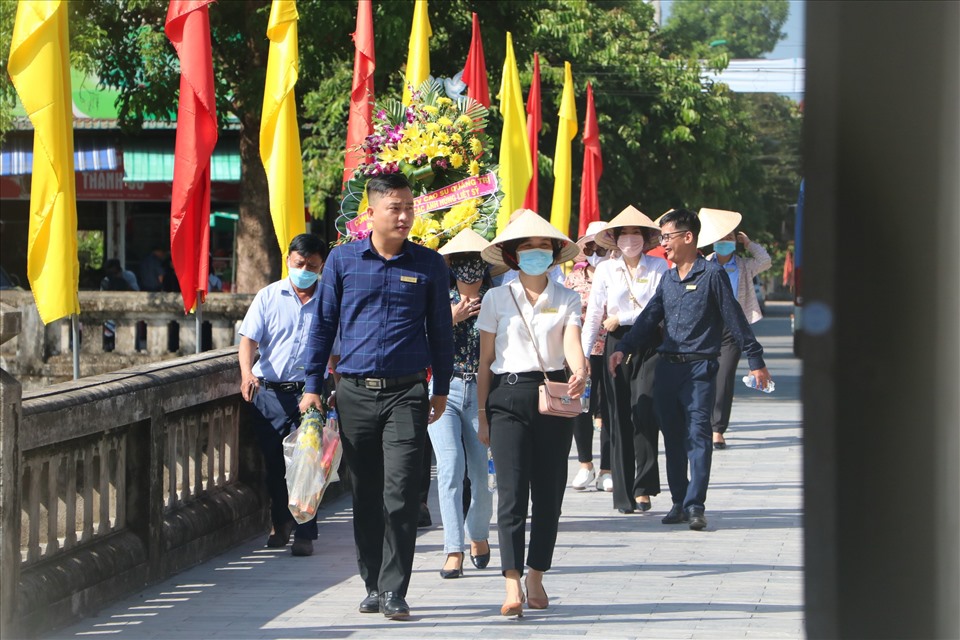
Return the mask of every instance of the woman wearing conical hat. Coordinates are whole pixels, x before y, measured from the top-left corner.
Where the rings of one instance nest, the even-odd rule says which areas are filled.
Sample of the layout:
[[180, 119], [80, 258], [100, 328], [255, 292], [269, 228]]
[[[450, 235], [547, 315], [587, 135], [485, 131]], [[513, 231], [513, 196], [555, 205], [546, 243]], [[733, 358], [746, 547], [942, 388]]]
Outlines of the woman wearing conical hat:
[[[454, 370], [445, 411], [438, 420], [427, 427], [437, 463], [437, 486], [444, 533], [445, 562], [439, 573], [444, 580], [463, 576], [465, 536], [470, 539], [470, 556], [475, 568], [486, 569], [490, 559], [489, 533], [492, 510], [492, 497], [487, 485], [487, 446], [478, 438], [479, 420], [476, 383], [480, 348], [480, 336], [476, 324], [482, 298], [492, 286], [490, 265], [481, 258], [481, 251], [489, 246], [489, 242], [470, 228], [465, 228], [438, 250], [446, 258], [451, 272], [450, 299], [453, 320]], [[464, 516], [464, 477], [469, 478], [469, 508]]]
[[[653, 381], [657, 360], [656, 345], [651, 345], [640, 353], [634, 354], [620, 366], [616, 376], [605, 373], [603, 386], [610, 420], [613, 491], [613, 506], [622, 513], [650, 510], [652, 497], [660, 493], [660, 484], [658, 460], [659, 425], [653, 407]], [[664, 260], [645, 255], [643, 251], [648, 242], [659, 235], [659, 228], [645, 214], [629, 206], [608, 223], [607, 227], [596, 236], [597, 245], [620, 252], [618, 257], [601, 263], [597, 268], [585, 318], [582, 342], [585, 348], [595, 340], [601, 326], [607, 330], [606, 356], [614, 351], [618, 341], [627, 333], [653, 295], [668, 267]]]
[[[742, 216], [738, 212], [707, 208], [701, 208], [698, 215], [702, 225], [697, 247], [704, 248], [711, 246], [715, 252], [705, 257], [709, 261], [716, 261], [724, 270], [729, 278], [735, 294], [749, 323], [753, 324], [763, 317], [753, 286], [753, 277], [770, 268], [772, 263], [769, 254], [760, 244], [753, 242], [743, 231], [737, 232]], [[736, 373], [741, 355], [740, 349], [730, 330], [725, 330], [721, 345], [716, 396], [711, 422], [714, 449], [726, 449], [725, 433], [729, 424], [736, 381]], [[738, 255], [736, 249], [738, 242], [744, 246], [750, 257]]]
[[[555, 382], [566, 382], [566, 396], [578, 405], [587, 378], [586, 361], [580, 345], [581, 303], [578, 294], [547, 278], [550, 267], [575, 258], [580, 248], [533, 211], [523, 211], [481, 254], [488, 262], [520, 271], [516, 281], [493, 289], [484, 297], [477, 323], [480, 333], [480, 359], [478, 371], [478, 401], [480, 408], [480, 440], [489, 440], [496, 471], [498, 502], [497, 518], [502, 572], [506, 580], [506, 597], [500, 613], [505, 616], [521, 616], [525, 600], [530, 608], [545, 609], [550, 604], [543, 583], [544, 572], [551, 568], [567, 474], [567, 460], [572, 442], [574, 419], [541, 414], [538, 407], [539, 388], [545, 376]], [[532, 502], [529, 547], [525, 544], [528, 502]], [[527, 567], [526, 595], [519, 580]], [[564, 368], [565, 362], [573, 372], [568, 378]]]

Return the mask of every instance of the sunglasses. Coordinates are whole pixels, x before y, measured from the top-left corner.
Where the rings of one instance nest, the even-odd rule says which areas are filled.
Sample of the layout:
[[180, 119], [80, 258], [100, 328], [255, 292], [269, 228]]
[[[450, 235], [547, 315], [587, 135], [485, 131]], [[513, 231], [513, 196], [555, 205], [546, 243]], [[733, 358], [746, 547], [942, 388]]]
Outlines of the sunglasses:
[[591, 256], [595, 254], [601, 257], [605, 257], [607, 253], [607, 249], [600, 246], [592, 242], [586, 244], [583, 248], [583, 253], [587, 256]]

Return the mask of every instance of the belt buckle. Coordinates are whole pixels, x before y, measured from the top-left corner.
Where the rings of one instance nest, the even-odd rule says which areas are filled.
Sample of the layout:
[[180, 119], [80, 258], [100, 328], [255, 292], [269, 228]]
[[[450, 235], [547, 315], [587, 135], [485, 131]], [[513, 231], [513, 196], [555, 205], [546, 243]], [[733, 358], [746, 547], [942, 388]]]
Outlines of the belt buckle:
[[376, 390], [382, 390], [385, 386], [385, 380], [381, 378], [364, 378], [364, 385], [367, 389]]
[[293, 382], [283, 383], [279, 384], [280, 391], [288, 393], [297, 391], [297, 383]]
[[516, 373], [511, 372], [506, 375], [506, 380], [507, 384], [514, 385], [518, 383], [519, 377]]
[[477, 373], [465, 373], [464, 372], [463, 377], [464, 382], [469, 382], [476, 381], [477, 377]]

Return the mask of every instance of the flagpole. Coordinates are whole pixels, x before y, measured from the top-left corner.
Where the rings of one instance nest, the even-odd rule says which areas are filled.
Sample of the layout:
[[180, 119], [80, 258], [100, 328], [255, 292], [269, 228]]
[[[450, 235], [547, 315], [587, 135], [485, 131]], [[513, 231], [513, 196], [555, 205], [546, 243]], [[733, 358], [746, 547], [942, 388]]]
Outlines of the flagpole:
[[196, 302], [195, 324], [196, 338], [195, 353], [200, 354], [202, 350], [201, 346], [202, 340], [202, 291], [198, 290]]
[[77, 314], [72, 314], [71, 317], [72, 343], [73, 380], [78, 380], [80, 376], [79, 354], [80, 350], [79, 339], [79, 323]]

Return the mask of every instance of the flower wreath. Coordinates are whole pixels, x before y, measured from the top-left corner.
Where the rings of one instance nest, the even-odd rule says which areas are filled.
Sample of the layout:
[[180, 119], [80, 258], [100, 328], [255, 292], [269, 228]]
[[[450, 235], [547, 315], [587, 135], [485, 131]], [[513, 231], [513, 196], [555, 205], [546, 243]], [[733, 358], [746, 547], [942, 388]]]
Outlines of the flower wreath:
[[366, 156], [344, 188], [337, 225], [341, 243], [361, 239], [369, 235], [370, 223], [366, 218], [366, 183], [376, 175], [402, 172], [410, 182], [415, 200], [416, 217], [410, 235], [411, 240], [435, 250], [468, 226], [489, 240], [495, 236], [497, 215], [503, 195], [497, 177], [497, 165], [493, 163], [490, 138], [484, 133], [489, 112], [483, 105], [468, 97], [461, 97], [455, 101], [443, 95], [440, 80], [426, 80], [412, 95], [411, 104], [407, 106], [392, 98], [377, 104], [373, 132], [358, 149]]

